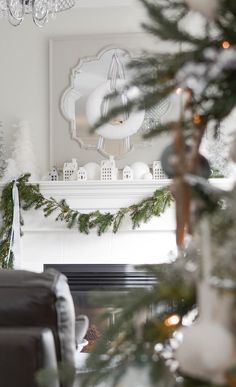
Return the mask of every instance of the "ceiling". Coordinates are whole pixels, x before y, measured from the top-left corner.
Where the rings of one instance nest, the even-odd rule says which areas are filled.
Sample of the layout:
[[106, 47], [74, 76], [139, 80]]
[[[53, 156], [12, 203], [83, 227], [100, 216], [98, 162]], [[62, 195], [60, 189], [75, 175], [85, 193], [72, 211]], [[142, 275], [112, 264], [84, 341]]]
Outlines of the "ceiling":
[[121, 7], [132, 6], [139, 6], [139, 4], [138, 0], [76, 0], [76, 7], [83, 8], [87, 8], [108, 7], [118, 7], [123, 6]]

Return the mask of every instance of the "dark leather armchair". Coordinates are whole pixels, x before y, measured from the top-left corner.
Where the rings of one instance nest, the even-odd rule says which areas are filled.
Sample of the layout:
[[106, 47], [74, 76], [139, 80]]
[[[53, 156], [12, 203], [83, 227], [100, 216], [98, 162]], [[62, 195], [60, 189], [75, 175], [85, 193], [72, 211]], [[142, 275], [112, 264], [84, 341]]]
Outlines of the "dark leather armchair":
[[[28, 271], [14, 270], [0, 270], [0, 387], [36, 387], [35, 374], [39, 369], [56, 369], [58, 363], [62, 362], [74, 367], [75, 351], [75, 319], [73, 302], [67, 282], [66, 277], [54, 270], [50, 270], [43, 273], [33, 273]], [[58, 387], [60, 383], [56, 379], [49, 387]], [[68, 387], [68, 384], [63, 386]]]

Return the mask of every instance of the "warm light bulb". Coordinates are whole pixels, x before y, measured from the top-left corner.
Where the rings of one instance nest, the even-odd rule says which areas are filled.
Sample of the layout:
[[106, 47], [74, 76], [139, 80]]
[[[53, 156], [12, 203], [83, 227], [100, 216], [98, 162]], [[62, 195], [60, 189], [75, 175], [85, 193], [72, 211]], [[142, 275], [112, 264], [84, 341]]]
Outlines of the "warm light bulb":
[[223, 49], [227, 49], [230, 48], [230, 44], [228, 40], [227, 42], [226, 40], [222, 42], [222, 47]]
[[182, 91], [182, 87], [181, 89], [180, 87], [176, 89], [176, 94], [179, 95], [181, 94], [183, 90]]
[[172, 327], [177, 326], [180, 322], [180, 316], [176, 314], [174, 314], [165, 319], [164, 323], [166, 327]]
[[193, 122], [196, 126], [197, 125], [201, 124], [201, 117], [198, 113], [194, 113], [193, 116]]

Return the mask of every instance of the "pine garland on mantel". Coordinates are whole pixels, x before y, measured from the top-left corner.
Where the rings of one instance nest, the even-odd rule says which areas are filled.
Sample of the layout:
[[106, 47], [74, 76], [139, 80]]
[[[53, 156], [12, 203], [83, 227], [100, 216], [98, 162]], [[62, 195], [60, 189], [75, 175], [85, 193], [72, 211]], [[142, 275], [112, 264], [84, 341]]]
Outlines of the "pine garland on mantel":
[[[87, 213], [82, 213], [76, 210], [70, 208], [64, 199], [57, 201], [53, 197], [45, 198], [40, 191], [38, 184], [30, 184], [29, 181], [30, 174], [26, 174], [17, 179], [17, 184], [19, 192], [20, 208], [24, 210], [28, 210], [32, 208], [37, 209], [42, 209], [45, 217], [56, 214], [56, 221], [65, 222], [68, 228], [72, 228], [76, 227], [80, 233], [89, 234], [90, 230], [96, 228], [99, 236], [110, 229], [115, 233], [118, 231], [125, 216], [129, 216], [131, 220], [133, 228], [139, 227], [142, 222], [147, 222], [152, 216], [160, 216], [171, 203], [173, 199], [168, 187], [163, 187], [155, 191], [153, 195], [137, 203], [125, 208], [121, 208], [114, 214], [109, 212], [103, 213], [99, 211], [95, 211]], [[2, 224], [0, 230], [0, 266], [3, 268], [12, 267], [13, 263], [13, 254], [11, 253], [10, 261], [6, 260], [10, 246], [10, 239], [13, 216], [13, 208], [12, 191], [14, 180], [3, 187], [0, 203], [0, 210], [2, 213]], [[23, 225], [23, 219], [21, 216], [21, 225]]]

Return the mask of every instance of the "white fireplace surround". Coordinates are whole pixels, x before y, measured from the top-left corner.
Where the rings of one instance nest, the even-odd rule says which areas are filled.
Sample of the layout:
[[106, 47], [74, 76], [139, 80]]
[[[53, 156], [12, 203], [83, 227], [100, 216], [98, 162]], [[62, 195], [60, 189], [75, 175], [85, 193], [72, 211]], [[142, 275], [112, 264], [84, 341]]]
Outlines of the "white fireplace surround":
[[[160, 217], [152, 218], [148, 223], [142, 224], [140, 228], [133, 230], [130, 222], [127, 218], [123, 223], [121, 228], [116, 235], [110, 231], [99, 237], [93, 229], [88, 236], [81, 234], [75, 229], [67, 229], [64, 223], [55, 222], [55, 214], [46, 219], [43, 215], [42, 210], [32, 210], [23, 212], [24, 223], [23, 230], [24, 235], [21, 240], [21, 250], [22, 254], [21, 267], [28, 270], [43, 271], [43, 264], [105, 264], [109, 263], [118, 264], [142, 264], [166, 262], [171, 259], [171, 252], [176, 252], [175, 235], [174, 204]], [[128, 206], [152, 195], [156, 189], [170, 184], [170, 180], [152, 181], [142, 181], [125, 182], [121, 181], [109, 182], [94, 181], [78, 182], [40, 182], [40, 191], [47, 197], [51, 196], [59, 200], [64, 198], [71, 207], [82, 212], [87, 212], [96, 210], [116, 212], [119, 208]], [[232, 181], [225, 179], [213, 179], [213, 184], [226, 189], [232, 186]]]
[[[21, 243], [22, 261], [22, 268], [42, 272], [44, 264], [89, 264], [110, 263], [131, 264], [158, 263], [166, 261], [170, 250], [175, 248], [174, 223], [173, 206], [164, 213], [160, 218], [156, 218], [134, 230], [127, 218], [116, 235], [110, 231], [99, 237], [94, 229], [87, 235], [81, 234], [75, 229], [67, 229], [64, 223], [56, 222], [53, 215], [48, 218], [44, 217], [41, 210], [31, 210], [23, 213], [25, 223], [23, 229], [24, 234]], [[120, 208], [136, 203], [146, 197], [151, 196], [157, 188], [170, 183], [167, 179], [161, 182], [151, 181], [137, 181], [125, 182], [121, 181], [109, 182], [94, 181], [78, 182], [40, 182], [40, 189], [43, 195], [60, 199], [64, 198], [71, 207], [82, 212], [88, 212], [96, 210], [116, 212]]]

